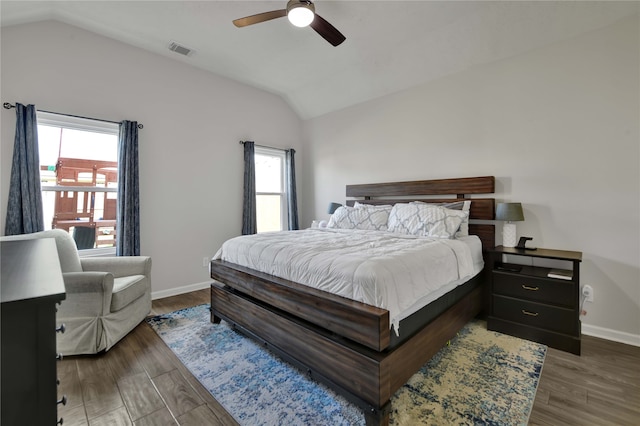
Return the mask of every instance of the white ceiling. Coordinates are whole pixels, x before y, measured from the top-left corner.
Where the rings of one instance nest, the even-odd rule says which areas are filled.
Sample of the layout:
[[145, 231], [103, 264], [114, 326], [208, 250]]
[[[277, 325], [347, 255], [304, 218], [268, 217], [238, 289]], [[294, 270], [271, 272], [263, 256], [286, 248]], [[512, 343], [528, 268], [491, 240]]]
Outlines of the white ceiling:
[[[344, 1], [316, 0], [316, 12], [332, 24], [346, 36], [346, 42], [334, 48], [310, 28], [295, 28], [282, 18], [243, 28], [235, 28], [232, 19], [286, 7], [286, 0], [253, 1], [1, 1], [0, 5], [1, 26], [54, 19], [142, 48], [282, 96], [303, 119], [311, 118], [371, 99], [402, 90], [481, 64], [501, 59], [603, 27], [639, 11], [640, 2], [524, 1]], [[192, 56], [184, 57], [167, 49], [172, 40], [194, 50]]]

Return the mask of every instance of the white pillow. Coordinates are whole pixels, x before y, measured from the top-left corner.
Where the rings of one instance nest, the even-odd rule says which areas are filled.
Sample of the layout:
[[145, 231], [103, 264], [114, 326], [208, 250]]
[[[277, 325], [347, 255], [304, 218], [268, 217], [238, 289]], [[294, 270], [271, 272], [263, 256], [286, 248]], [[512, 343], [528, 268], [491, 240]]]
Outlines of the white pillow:
[[388, 225], [388, 231], [419, 236], [426, 236], [436, 238], [454, 238], [464, 219], [468, 217], [468, 212], [450, 209], [437, 205], [422, 203], [413, 203], [407, 204], [401, 203], [395, 205], [390, 213]]
[[420, 235], [424, 234], [424, 223], [423, 219], [420, 215], [421, 208], [421, 204], [414, 204], [397, 203], [393, 207], [390, 213], [388, 221], [388, 230], [391, 232], [413, 235]]
[[435, 209], [430, 209], [431, 216], [430, 217], [426, 227], [427, 236], [438, 238], [456, 238], [457, 234], [464, 220], [468, 220], [469, 212], [458, 210], [449, 209], [438, 205]]
[[341, 206], [333, 213], [326, 228], [348, 229], [377, 230], [386, 231], [389, 214], [392, 209], [380, 209], [358, 208], [346, 206]]
[[[464, 201], [459, 201], [447, 203], [433, 203], [430, 205], [435, 205], [455, 210], [459, 210], [469, 212], [470, 210], [471, 200], [466, 200]], [[455, 235], [455, 238], [457, 238], [469, 235], [469, 213], [466, 217], [462, 222], [458, 231]], [[422, 204], [431, 204], [420, 201], [415, 201], [411, 203]]]

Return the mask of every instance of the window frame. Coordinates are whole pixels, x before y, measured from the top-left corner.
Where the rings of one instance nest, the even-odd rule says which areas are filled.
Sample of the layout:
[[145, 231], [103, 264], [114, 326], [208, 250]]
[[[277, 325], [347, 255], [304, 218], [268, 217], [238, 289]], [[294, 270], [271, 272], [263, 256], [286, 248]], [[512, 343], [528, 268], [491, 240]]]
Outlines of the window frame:
[[[254, 162], [258, 155], [276, 157], [280, 158], [281, 162], [280, 175], [280, 180], [282, 184], [281, 192], [259, 192], [257, 189], [257, 179], [258, 181], [257, 168], [255, 177], [256, 181], [256, 200], [259, 195], [276, 195], [281, 196], [280, 207], [281, 214], [280, 215], [280, 230], [283, 231], [288, 229], [288, 191], [286, 181], [286, 151], [282, 149], [273, 148], [256, 145], [254, 149]], [[256, 219], [259, 215], [259, 212], [256, 208]], [[270, 231], [261, 231], [265, 233]]]
[[[60, 127], [67, 129], [106, 134], [119, 136], [120, 124], [112, 122], [106, 121], [40, 111], [36, 111], [37, 125]], [[83, 249], [78, 251], [80, 257], [91, 257], [112, 256], [116, 256], [116, 246], [111, 247], [100, 247], [89, 249]], [[117, 188], [96, 187], [91, 190], [96, 193], [112, 192], [116, 192]], [[53, 186], [41, 186], [41, 192], [46, 192], [60, 190], [61, 187], [55, 185]], [[66, 190], [73, 187], [65, 187]]]

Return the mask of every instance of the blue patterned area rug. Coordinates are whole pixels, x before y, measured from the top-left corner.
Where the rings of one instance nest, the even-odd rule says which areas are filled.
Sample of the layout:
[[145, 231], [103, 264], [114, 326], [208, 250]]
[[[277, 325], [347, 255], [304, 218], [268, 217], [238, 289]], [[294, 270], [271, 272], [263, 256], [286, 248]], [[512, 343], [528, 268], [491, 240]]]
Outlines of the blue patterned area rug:
[[[184, 364], [241, 425], [365, 425], [364, 417], [360, 410], [328, 388], [309, 379], [305, 375], [250, 339], [234, 331], [224, 321], [219, 324], [209, 323], [209, 305], [201, 305], [164, 315], [150, 317], [146, 320]], [[546, 346], [486, 330], [484, 321], [472, 321], [463, 328], [447, 347], [443, 348], [395, 394], [392, 400], [391, 424], [411, 426], [419, 424], [447, 425], [526, 425], [533, 403], [546, 352]]]

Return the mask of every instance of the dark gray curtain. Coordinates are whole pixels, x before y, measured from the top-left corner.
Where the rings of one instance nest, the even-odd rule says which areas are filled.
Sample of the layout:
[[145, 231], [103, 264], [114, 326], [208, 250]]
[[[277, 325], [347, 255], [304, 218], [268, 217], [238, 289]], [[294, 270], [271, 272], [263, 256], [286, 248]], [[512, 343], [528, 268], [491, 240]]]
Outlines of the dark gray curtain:
[[36, 109], [34, 105], [25, 106], [16, 102], [16, 126], [12, 167], [10, 181], [5, 229], [5, 235], [14, 235], [32, 233], [44, 230], [44, 226], [41, 187], [40, 180]]
[[298, 230], [299, 228], [298, 218], [296, 185], [295, 172], [295, 149], [286, 150], [286, 168], [285, 166], [286, 180], [287, 201], [288, 209], [288, 230]]
[[257, 230], [256, 207], [255, 165], [255, 143], [250, 141], [244, 141], [244, 185], [243, 208], [243, 212], [242, 235], [256, 234]]
[[138, 122], [124, 120], [120, 124], [118, 147], [118, 178], [116, 242], [116, 255], [121, 256], [135, 256], [140, 255], [140, 225], [139, 202], [138, 140]]

